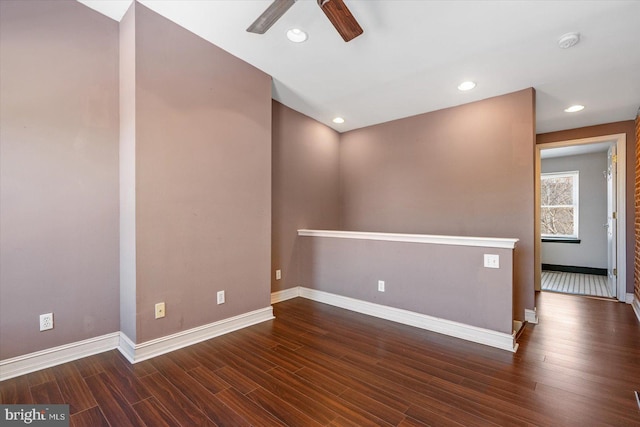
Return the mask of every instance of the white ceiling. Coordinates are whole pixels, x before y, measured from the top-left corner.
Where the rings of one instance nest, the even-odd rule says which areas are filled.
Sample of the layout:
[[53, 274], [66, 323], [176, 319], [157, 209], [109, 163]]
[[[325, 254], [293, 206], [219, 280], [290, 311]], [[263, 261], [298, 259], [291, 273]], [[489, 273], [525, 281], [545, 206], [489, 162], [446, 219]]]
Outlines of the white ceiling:
[[[344, 0], [364, 30], [364, 34], [348, 43], [343, 42], [314, 0], [300, 0], [264, 35], [248, 34], [245, 29], [271, 4], [269, 0], [140, 0], [142, 4], [269, 74], [273, 77], [273, 98], [292, 108], [341, 132], [453, 106], [533, 87], [537, 92], [536, 109], [537, 133], [633, 119], [640, 106], [640, 1], [524, 1]], [[119, 21], [132, 0], [78, 0]], [[582, 41], [572, 49], [562, 50], [556, 45], [559, 37], [567, 32], [580, 32]], [[286, 30], [297, 26], [309, 33], [309, 40], [301, 44], [290, 43], [285, 36]], [[459, 92], [456, 87], [462, 80], [474, 80], [478, 86], [470, 92]], [[587, 106], [582, 112], [569, 114], [562, 109], [577, 103]], [[345, 117], [346, 123], [339, 125], [330, 122], [337, 115]]]
[[615, 141], [609, 141], [607, 142], [603, 142], [586, 144], [582, 144], [542, 149], [540, 151], [540, 158], [543, 159], [572, 156], [604, 152], [607, 152], [611, 146], [615, 145]]

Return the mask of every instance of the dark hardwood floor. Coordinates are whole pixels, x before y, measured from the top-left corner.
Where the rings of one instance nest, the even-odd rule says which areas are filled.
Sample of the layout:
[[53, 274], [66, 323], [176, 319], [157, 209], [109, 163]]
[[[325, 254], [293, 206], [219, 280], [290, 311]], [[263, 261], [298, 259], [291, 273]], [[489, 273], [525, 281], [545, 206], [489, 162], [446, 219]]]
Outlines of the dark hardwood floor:
[[70, 403], [71, 426], [320, 426], [344, 426], [391, 425], [396, 426], [521, 426], [525, 425], [560, 426], [640, 425], [640, 414], [633, 391], [640, 390], [640, 325], [629, 305], [574, 296], [546, 293], [538, 295], [539, 325], [527, 325], [515, 354], [374, 318], [299, 298], [274, 305], [276, 319], [131, 366], [116, 350], [1, 382], [1, 403]]

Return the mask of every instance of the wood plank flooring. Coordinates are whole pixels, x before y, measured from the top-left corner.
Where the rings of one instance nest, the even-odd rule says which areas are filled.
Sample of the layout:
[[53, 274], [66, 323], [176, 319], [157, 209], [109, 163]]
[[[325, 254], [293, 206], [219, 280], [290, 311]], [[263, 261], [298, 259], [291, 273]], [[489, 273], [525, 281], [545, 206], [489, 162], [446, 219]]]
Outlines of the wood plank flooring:
[[542, 271], [541, 284], [541, 290], [572, 294], [595, 296], [609, 298], [613, 298], [608, 287], [608, 280], [607, 276], [587, 274], [552, 271]]
[[633, 390], [640, 390], [640, 325], [629, 305], [552, 293], [539, 293], [537, 302], [540, 325], [526, 325], [516, 354], [381, 320], [300, 298], [274, 305], [275, 319], [131, 366], [116, 350], [1, 382], [0, 386], [1, 403], [70, 403], [71, 426], [405, 426], [569, 426], [640, 425], [640, 413]]

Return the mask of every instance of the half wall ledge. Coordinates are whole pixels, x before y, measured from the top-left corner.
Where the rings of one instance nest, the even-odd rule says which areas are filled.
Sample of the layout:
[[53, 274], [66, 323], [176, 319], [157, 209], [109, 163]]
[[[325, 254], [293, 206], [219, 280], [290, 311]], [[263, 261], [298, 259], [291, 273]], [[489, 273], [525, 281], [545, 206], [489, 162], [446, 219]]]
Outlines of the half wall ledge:
[[469, 237], [463, 236], [431, 235], [421, 234], [411, 234], [391, 233], [324, 230], [298, 229], [298, 236], [323, 237], [386, 241], [417, 243], [426, 243], [444, 245], [467, 246], [494, 248], [515, 249], [517, 243], [520, 239], [514, 238]]
[[514, 252], [519, 238], [502, 238], [390, 233], [299, 229], [296, 254], [299, 270], [298, 295], [363, 313], [515, 352], [517, 348], [513, 323]]

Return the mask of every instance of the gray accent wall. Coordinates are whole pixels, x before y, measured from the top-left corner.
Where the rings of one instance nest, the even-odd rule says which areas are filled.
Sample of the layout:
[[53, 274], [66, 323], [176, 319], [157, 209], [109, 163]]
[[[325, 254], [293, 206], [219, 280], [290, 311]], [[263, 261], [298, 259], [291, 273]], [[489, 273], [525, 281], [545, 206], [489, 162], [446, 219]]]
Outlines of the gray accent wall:
[[607, 182], [603, 172], [607, 170], [607, 152], [602, 152], [575, 156], [541, 159], [541, 169], [543, 173], [556, 172], [579, 171], [579, 244], [570, 244], [551, 242], [542, 242], [541, 247], [541, 260], [543, 264], [553, 264], [571, 266], [598, 268], [607, 268], [607, 230], [603, 226], [607, 221]]
[[[74, 1], [1, 1], [0, 6], [0, 360], [119, 331], [119, 286], [118, 105], [118, 23]], [[54, 312], [54, 330], [39, 332], [39, 314]]]

